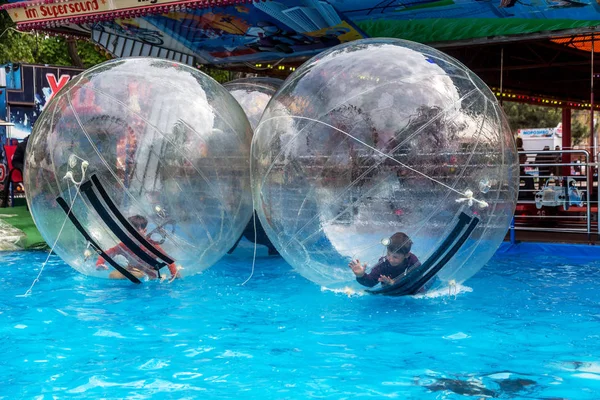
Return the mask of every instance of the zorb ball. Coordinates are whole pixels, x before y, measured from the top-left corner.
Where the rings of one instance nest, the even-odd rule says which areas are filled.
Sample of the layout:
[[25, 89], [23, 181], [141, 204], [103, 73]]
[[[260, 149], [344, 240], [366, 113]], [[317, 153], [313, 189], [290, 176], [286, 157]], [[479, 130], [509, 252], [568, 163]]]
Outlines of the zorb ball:
[[269, 101], [279, 88], [284, 81], [274, 78], [262, 78], [248, 78], [240, 79], [228, 82], [223, 85], [229, 91], [242, 107], [253, 129], [255, 129]]
[[103, 270], [95, 268], [98, 258], [104, 251], [122, 268], [156, 269], [170, 261], [180, 265], [182, 275], [193, 275], [213, 265], [238, 239], [252, 212], [249, 170], [250, 126], [241, 108], [230, 94], [212, 78], [188, 66], [160, 59], [139, 58], [110, 61], [87, 70], [71, 80], [46, 106], [35, 126], [28, 144], [24, 182], [29, 206], [40, 233], [57, 254], [76, 270], [88, 275], [107, 276], [114, 269]]
[[391, 39], [367, 39], [340, 45], [322, 53], [307, 62], [287, 79], [267, 107], [253, 137], [252, 172], [255, 207], [266, 232], [283, 257], [302, 275], [318, 284], [331, 287], [355, 283], [355, 276], [348, 266], [350, 260], [358, 259], [372, 267], [384, 256], [391, 237], [399, 231], [408, 235], [412, 242], [411, 252], [422, 262], [420, 268], [406, 270], [409, 282], [399, 277], [399, 283], [409, 285], [396, 294], [409, 294], [419, 291], [426, 283], [459, 284], [479, 270], [493, 254], [505, 236], [515, 207], [518, 189], [518, 159], [514, 142], [504, 114], [493, 94], [481, 80], [458, 61], [430, 47], [406, 41]]

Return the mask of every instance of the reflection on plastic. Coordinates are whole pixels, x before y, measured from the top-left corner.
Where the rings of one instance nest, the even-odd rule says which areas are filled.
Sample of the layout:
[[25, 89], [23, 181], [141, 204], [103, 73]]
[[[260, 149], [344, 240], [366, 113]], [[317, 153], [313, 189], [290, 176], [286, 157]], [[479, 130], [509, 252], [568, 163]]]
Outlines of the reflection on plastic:
[[[55, 242], [65, 217], [55, 199], [61, 197], [70, 205], [86, 233], [105, 251], [122, 243], [114, 232], [128, 235], [133, 242], [147, 249], [149, 245], [126, 229], [126, 219], [139, 215], [149, 222], [141, 232], [154, 245], [159, 243], [163, 252], [182, 266], [182, 275], [193, 275], [213, 265], [238, 238], [252, 212], [249, 171], [250, 125], [234, 98], [214, 80], [196, 69], [169, 61], [154, 59], [121, 59], [99, 65], [75, 77], [48, 104], [39, 119], [30, 138], [25, 182], [29, 205], [38, 228], [48, 244]], [[88, 242], [73, 224], [67, 223], [53, 250], [72, 267], [85, 274], [107, 277], [110, 271], [97, 271], [95, 267], [97, 256], [90, 256]], [[102, 199], [110, 210], [100, 214], [78, 188], [93, 175], [105, 190]]]
[[518, 159], [514, 142], [504, 114], [493, 94], [479, 78], [456, 60], [432, 48], [411, 42], [389, 39], [368, 39], [337, 46], [308, 61], [285, 81], [266, 109], [253, 137], [252, 174], [255, 206], [265, 230], [281, 254], [303, 276], [323, 286], [342, 287], [353, 284], [355, 278], [347, 262], [357, 258], [373, 267], [386, 251], [380, 240], [400, 231], [407, 233], [414, 243], [411, 251], [423, 262], [428, 259], [452, 230], [454, 217], [461, 212], [478, 219], [479, 224], [437, 275], [439, 283], [462, 283], [482, 267], [494, 252], [506, 234], [516, 202], [518, 187]]

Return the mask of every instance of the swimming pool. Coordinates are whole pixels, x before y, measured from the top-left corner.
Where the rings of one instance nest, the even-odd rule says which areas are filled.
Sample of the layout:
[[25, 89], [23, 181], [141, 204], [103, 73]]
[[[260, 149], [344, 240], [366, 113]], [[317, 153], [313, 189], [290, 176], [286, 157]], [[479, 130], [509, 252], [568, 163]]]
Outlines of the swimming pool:
[[294, 273], [280, 258], [268, 258], [265, 249], [260, 249], [253, 278], [244, 286], [239, 286], [250, 274], [251, 245], [246, 243], [204, 274], [170, 284], [151, 283], [138, 286], [86, 277], [75, 272], [57, 257], [52, 257], [31, 297], [16, 297], [28, 289], [47, 253], [41, 252], [0, 253], [2, 304], [0, 312], [0, 398], [111, 398], [153, 399], [306, 398], [429, 398], [452, 399], [466, 396], [516, 398], [561, 398], [596, 399], [600, 390], [600, 261], [593, 261], [594, 249], [585, 257], [577, 246], [546, 246], [545, 253], [522, 249], [499, 252], [456, 297], [394, 298], [371, 296], [352, 296], [324, 290]]

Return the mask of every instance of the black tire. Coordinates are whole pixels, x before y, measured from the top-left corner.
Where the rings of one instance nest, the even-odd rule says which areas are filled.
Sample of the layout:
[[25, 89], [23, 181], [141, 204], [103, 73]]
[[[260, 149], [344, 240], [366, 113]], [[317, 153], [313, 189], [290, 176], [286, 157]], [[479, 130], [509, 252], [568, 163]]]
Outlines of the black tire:
[[161, 38], [155, 35], [149, 34], [147, 35], [143, 34], [145, 35], [140, 35], [139, 38], [142, 42], [149, 44], [156, 45], [163, 45], [165, 41]]

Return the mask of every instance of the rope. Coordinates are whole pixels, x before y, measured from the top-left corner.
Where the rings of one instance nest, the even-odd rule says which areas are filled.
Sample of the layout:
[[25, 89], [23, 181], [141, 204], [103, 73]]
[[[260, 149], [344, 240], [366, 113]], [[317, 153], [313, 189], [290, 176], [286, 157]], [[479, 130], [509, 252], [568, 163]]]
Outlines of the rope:
[[[39, 279], [60, 238], [66, 224], [69, 215], [78, 196], [80, 192], [80, 183], [84, 180], [86, 171], [89, 164], [87, 161], [83, 160], [81, 165], [82, 171], [82, 180], [78, 183], [74, 180], [72, 175], [72, 171], [68, 171], [66, 175], [62, 178], [67, 180], [67, 184], [69, 184], [69, 180], [75, 183], [76, 188], [76, 192], [74, 197], [71, 202], [69, 208], [69, 213], [67, 213], [56, 238], [50, 250], [46, 259], [43, 263], [36, 277], [29, 288], [25, 293], [21, 295], [17, 295], [17, 297], [27, 297], [31, 295], [33, 288], [38, 281], [39, 283]], [[68, 190], [70, 194], [70, 187], [68, 186]], [[84, 255], [87, 256], [87, 255], [84, 251]], [[88, 251], [90, 249], [85, 249]]]
[[[257, 234], [256, 221], [255, 202], [255, 198], [252, 192], [252, 216], [253, 220], [254, 238], [254, 242], [253, 257], [250, 276], [240, 285], [244, 286], [253, 276], [255, 268], [256, 257], [257, 247]], [[254, 154], [253, 153], [253, 145], [254, 141], [252, 141], [250, 147], [250, 155]], [[252, 165], [250, 165], [250, 180], [252, 183]], [[252, 157], [249, 158], [252, 164]]]
[[254, 241], [253, 259], [252, 262], [251, 273], [249, 277], [240, 285], [244, 286], [253, 276], [255, 268], [256, 257], [257, 247], [257, 239], [256, 218], [256, 214], [253, 210], [253, 218], [254, 236], [255, 234]]
[[79, 182], [75, 181], [74, 178], [72, 171], [67, 171], [67, 172], [63, 178], [64, 179], [70, 180], [75, 186], [79, 187], [85, 178], [85, 171], [86, 171], [89, 164], [87, 161], [83, 161], [81, 165], [82, 174], [82, 178]]

